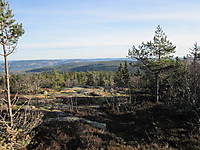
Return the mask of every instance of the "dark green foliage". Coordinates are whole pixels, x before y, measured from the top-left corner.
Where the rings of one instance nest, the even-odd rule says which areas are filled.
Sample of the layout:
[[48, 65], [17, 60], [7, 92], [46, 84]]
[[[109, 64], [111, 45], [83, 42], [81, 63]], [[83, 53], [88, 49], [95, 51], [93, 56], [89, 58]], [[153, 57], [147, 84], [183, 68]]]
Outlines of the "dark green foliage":
[[95, 81], [95, 77], [93, 73], [94, 72], [88, 72], [87, 74], [87, 78], [86, 85], [92, 86], [93, 84], [94, 86]]
[[188, 104], [190, 103], [192, 104], [197, 103], [200, 99], [200, 93], [199, 95], [200, 87], [200, 69], [199, 58], [197, 57], [199, 52], [198, 51], [199, 48], [196, 43], [193, 49], [191, 49], [190, 55], [189, 55], [182, 60], [178, 58], [176, 58], [175, 69], [174, 67], [173, 71], [168, 71], [168, 78], [165, 78], [165, 80], [163, 80], [166, 90], [162, 89], [165, 93], [163, 93], [163, 96], [168, 97], [171, 101], [176, 102]]
[[187, 72], [190, 78], [191, 78], [190, 81], [191, 85], [192, 85], [191, 89], [192, 95], [191, 95], [194, 102], [195, 100], [195, 102], [199, 100], [200, 102], [200, 91], [199, 93], [200, 89], [200, 47], [196, 44], [198, 43], [195, 43], [193, 48], [191, 49], [190, 54], [187, 60], [191, 59], [191, 64], [188, 64], [188, 72]]
[[120, 67], [119, 65], [117, 72], [116, 70], [116, 74], [114, 80], [114, 81], [117, 87], [122, 87], [123, 85], [123, 68], [122, 63], [120, 63]]
[[197, 65], [194, 63], [197, 63], [197, 61], [200, 61], [200, 48], [197, 43], [195, 43], [193, 48], [190, 49], [190, 52], [189, 57], [193, 59], [193, 63], [192, 61], [193, 65]]
[[51, 75], [52, 79], [51, 77], [52, 83], [52, 87], [55, 88], [59, 88], [64, 86], [64, 79], [63, 75], [58, 72], [57, 70], [53, 70], [52, 74]]
[[124, 66], [124, 67], [122, 71], [123, 75], [123, 81], [125, 86], [128, 87], [129, 86], [130, 78], [130, 72], [128, 68], [128, 64], [126, 60]]
[[183, 61], [181, 60], [177, 57], [175, 61], [174, 68], [167, 71], [166, 70], [164, 75], [163, 73], [160, 83], [160, 96], [163, 101], [168, 102], [174, 102], [178, 100], [183, 101], [185, 100], [184, 94], [185, 96], [185, 92], [183, 88], [185, 86], [183, 81], [184, 75], [184, 70]]
[[97, 85], [100, 86], [105, 86], [106, 84], [106, 80], [104, 75], [105, 74], [101, 72], [100, 71], [99, 76], [97, 79]]
[[123, 67], [122, 63], [120, 63], [120, 64], [117, 71], [116, 72], [115, 76], [114, 81], [117, 87], [129, 87], [130, 77], [130, 71], [129, 71], [127, 62], [125, 62]]
[[[115, 73], [113, 72], [94, 71], [84, 72], [58, 72], [58, 70], [55, 70], [51, 72], [36, 73], [22, 74], [11, 74], [10, 78], [11, 90], [12, 94], [17, 92], [22, 93], [39, 93], [41, 88], [50, 88], [57, 89], [65, 87], [78, 86], [83, 86], [87, 85], [92, 86], [106, 86], [111, 87], [109, 86], [114, 86], [114, 77]], [[3, 90], [4, 80], [3, 76], [0, 76], [0, 86]]]

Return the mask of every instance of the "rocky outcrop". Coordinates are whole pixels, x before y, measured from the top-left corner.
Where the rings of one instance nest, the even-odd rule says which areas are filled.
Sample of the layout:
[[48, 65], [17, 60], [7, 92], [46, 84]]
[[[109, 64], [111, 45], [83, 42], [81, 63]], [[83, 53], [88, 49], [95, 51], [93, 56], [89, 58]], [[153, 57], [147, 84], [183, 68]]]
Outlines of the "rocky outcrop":
[[48, 118], [44, 120], [44, 122], [59, 121], [59, 122], [63, 121], [72, 122], [80, 121], [86, 123], [99, 129], [106, 130], [106, 125], [105, 123], [95, 122], [97, 121], [93, 121], [86, 119], [77, 117], [73, 116], [75, 117], [64, 117], [52, 118]]

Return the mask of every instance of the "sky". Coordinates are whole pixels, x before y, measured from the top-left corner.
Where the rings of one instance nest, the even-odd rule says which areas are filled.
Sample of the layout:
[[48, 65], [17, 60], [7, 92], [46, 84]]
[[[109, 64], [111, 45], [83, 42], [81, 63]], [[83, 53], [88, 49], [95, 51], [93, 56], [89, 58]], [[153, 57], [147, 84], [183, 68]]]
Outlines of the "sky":
[[14, 18], [17, 22], [22, 23], [25, 33], [19, 40], [18, 46], [14, 53], [8, 57], [12, 60], [48, 59], [73, 59], [80, 58], [84, 59], [89, 58], [123, 58], [128, 55], [128, 51], [133, 45], [137, 46], [144, 42], [152, 40], [158, 25], [160, 25], [166, 34], [168, 38], [176, 47], [176, 56], [182, 57], [189, 53], [189, 49], [192, 48], [195, 42], [200, 43], [200, 0], [113, 0], [33, 0], [8, 0], [11, 9], [13, 10]]

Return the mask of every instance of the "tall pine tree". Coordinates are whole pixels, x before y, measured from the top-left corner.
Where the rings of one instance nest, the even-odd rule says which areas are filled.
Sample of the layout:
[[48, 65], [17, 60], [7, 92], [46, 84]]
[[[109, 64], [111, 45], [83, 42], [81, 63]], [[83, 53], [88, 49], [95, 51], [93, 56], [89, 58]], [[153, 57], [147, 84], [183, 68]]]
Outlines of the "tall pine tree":
[[124, 66], [122, 71], [123, 81], [124, 87], [129, 87], [130, 77], [129, 68], [128, 70], [128, 65], [127, 61], [125, 61]]
[[120, 61], [120, 65], [119, 65], [118, 69], [115, 74], [114, 81], [117, 87], [128, 87], [129, 85], [130, 80], [130, 76], [127, 62], [125, 61], [124, 67]]
[[151, 73], [154, 77], [155, 82], [154, 85], [155, 94], [154, 94], [156, 98], [156, 102], [159, 102], [160, 97], [159, 92], [160, 88], [160, 84], [161, 74], [167, 70], [174, 67], [174, 62], [172, 58], [175, 51], [176, 46], [175, 46], [168, 40], [166, 35], [160, 26], [159, 24], [155, 32], [155, 36], [153, 37], [153, 41], [152, 41], [145, 43], [144, 42], [136, 48], [134, 45], [128, 54], [130, 58], [132, 58], [136, 59], [144, 66], [147, 71]]
[[8, 56], [13, 53], [16, 48], [19, 37], [23, 35], [24, 33], [24, 31], [22, 27], [22, 24], [16, 23], [15, 24], [15, 20], [13, 18], [12, 9], [11, 11], [10, 6], [8, 2], [4, 0], [0, 0], [0, 7], [1, 5], [0, 12], [0, 43], [2, 46], [2, 51], [3, 51], [0, 55], [3, 56], [5, 64], [5, 75], [7, 99], [8, 107], [9, 111], [9, 115], [11, 127], [13, 126], [13, 119], [11, 102], [10, 95], [10, 88], [9, 75], [9, 71]]

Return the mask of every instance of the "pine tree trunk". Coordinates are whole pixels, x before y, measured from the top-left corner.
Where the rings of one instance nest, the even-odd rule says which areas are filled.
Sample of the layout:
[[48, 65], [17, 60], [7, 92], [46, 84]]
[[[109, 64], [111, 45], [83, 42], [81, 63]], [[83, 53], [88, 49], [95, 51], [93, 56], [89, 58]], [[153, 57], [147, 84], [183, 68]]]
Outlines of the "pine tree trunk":
[[157, 104], [159, 101], [159, 80], [158, 73], [155, 74], [155, 78], [156, 84], [155, 82], [156, 88], [156, 94], [155, 92], [156, 100]]
[[12, 128], [13, 124], [13, 119], [12, 106], [11, 102], [10, 89], [9, 74], [9, 68], [7, 56], [6, 50], [6, 46], [4, 44], [3, 46], [4, 54], [5, 68], [5, 72], [6, 86], [7, 103], [8, 107], [8, 112], [9, 110], [8, 114], [9, 112], [10, 125]]

